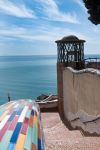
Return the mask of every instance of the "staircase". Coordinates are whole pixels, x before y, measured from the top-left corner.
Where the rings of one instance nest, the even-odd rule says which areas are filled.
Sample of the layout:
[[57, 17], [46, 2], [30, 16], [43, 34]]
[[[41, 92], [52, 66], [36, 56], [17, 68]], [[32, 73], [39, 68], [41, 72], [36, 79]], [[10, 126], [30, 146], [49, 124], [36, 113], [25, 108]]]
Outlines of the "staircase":
[[66, 127], [61, 120], [58, 113], [41, 113], [41, 118], [43, 129], [45, 141], [46, 146], [46, 150], [100, 150], [100, 137], [85, 137], [80, 131], [76, 130], [72, 130], [72, 131], [67, 128]]

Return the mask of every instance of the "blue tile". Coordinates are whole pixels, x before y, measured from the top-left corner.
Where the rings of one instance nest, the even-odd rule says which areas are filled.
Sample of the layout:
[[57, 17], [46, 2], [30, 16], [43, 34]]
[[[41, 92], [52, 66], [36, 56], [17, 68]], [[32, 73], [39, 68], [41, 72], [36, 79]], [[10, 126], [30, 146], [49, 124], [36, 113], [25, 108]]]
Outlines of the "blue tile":
[[38, 150], [41, 150], [41, 141], [38, 137]]
[[21, 122], [18, 122], [15, 129], [14, 130], [13, 134], [11, 138], [10, 142], [15, 143], [16, 143], [19, 135], [22, 124]]
[[24, 108], [19, 108], [18, 112], [17, 110], [17, 115], [20, 115], [23, 109]]
[[11, 142], [8, 146], [7, 150], [14, 150], [15, 146], [16, 145], [12, 143]]
[[8, 120], [8, 121], [12, 121], [16, 114], [16, 111], [14, 111], [11, 115], [9, 119]]
[[42, 141], [41, 144], [42, 142], [41, 146], [42, 148], [40, 149], [45, 150], [45, 146], [44, 139], [42, 137]]
[[31, 115], [34, 116], [34, 110], [32, 108]]

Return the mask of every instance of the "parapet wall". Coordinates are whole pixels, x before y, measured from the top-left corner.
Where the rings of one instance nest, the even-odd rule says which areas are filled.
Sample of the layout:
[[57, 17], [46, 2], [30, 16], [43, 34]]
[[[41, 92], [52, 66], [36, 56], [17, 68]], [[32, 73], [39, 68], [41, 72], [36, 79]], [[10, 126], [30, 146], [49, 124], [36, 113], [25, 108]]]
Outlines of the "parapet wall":
[[[80, 71], [76, 71], [71, 68], [65, 68], [63, 72], [63, 94], [64, 112], [65, 118], [70, 121], [71, 124], [73, 128], [80, 127], [87, 132], [94, 133], [98, 133], [97, 129], [96, 123], [93, 127], [93, 129], [89, 127], [92, 125], [90, 124], [92, 121], [92, 124], [94, 119], [95, 121], [95, 119], [100, 121], [100, 116], [99, 118], [100, 112], [100, 72], [99, 70], [91, 69], [85, 69]], [[100, 132], [100, 123], [99, 125], [99, 134]], [[85, 126], [84, 124], [85, 122]]]

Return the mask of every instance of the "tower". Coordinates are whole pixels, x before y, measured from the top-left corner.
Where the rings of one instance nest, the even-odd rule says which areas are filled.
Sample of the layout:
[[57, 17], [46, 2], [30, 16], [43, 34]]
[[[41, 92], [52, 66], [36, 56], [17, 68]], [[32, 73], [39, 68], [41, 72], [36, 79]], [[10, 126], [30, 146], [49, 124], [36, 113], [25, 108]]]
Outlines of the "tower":
[[59, 112], [62, 118], [64, 117], [63, 106], [63, 70], [64, 68], [69, 66], [75, 69], [83, 69], [84, 67], [84, 43], [85, 41], [80, 39], [77, 37], [73, 35], [68, 36], [64, 37], [60, 40], [58, 40], [56, 41], [57, 45], [57, 79], [58, 95], [58, 100]]

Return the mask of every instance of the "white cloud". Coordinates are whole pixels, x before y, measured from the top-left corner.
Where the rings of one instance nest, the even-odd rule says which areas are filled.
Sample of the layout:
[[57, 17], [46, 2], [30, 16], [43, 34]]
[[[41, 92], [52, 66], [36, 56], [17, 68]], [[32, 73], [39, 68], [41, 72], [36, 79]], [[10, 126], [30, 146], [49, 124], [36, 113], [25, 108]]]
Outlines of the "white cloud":
[[46, 19], [52, 20], [55, 21], [69, 22], [72, 23], [79, 23], [79, 19], [78, 21], [77, 17], [75, 13], [72, 13], [68, 12], [70, 13], [65, 13], [61, 11], [60, 10], [57, 4], [54, 0], [38, 0], [40, 1], [36, 0], [34, 1], [36, 1], [40, 4], [42, 5], [44, 13], [47, 17]]
[[[47, 25], [42, 25], [38, 27], [33, 28], [27, 27], [28, 28], [23, 27], [23, 28], [17, 26], [1, 23], [0, 26], [0, 44], [5, 45], [9, 48], [9, 44], [14, 43], [13, 48], [18, 48], [18, 45], [16, 46], [16, 40], [18, 44], [19, 41], [25, 42], [24, 43], [27, 45], [32, 45], [34, 48], [34, 44], [33, 44], [35, 41], [35, 48], [37, 48], [41, 46], [36, 43], [40, 43], [45, 45], [44, 47], [50, 50], [50, 48], [52, 49], [56, 49], [56, 46], [55, 41], [60, 39], [65, 36], [71, 35], [75, 35], [80, 39], [86, 40], [85, 47], [85, 52], [88, 53], [94, 52], [94, 48], [98, 50], [98, 47], [100, 47], [99, 38], [99, 33], [98, 35], [93, 33], [92, 31], [89, 35], [89, 33], [85, 33], [81, 31], [79, 32], [75, 30], [69, 28], [63, 27], [58, 27]], [[23, 42], [21, 45], [19, 43], [19, 48], [24, 46]], [[41, 47], [43, 50], [43, 45]], [[100, 52], [95, 51], [98, 53], [100, 53]], [[9, 43], [8, 45], [5, 43]], [[49, 44], [49, 49], [48, 47]], [[14, 41], [15, 39], [15, 42]]]
[[78, 4], [86, 13], [87, 11], [87, 10], [82, 0], [74, 0], [74, 2]]
[[36, 27], [35, 26], [34, 31], [32, 27], [30, 28], [23, 28], [15, 26], [10, 26], [5, 24], [5, 27], [4, 25], [2, 26], [1, 24], [0, 29], [0, 35], [1, 39], [5, 39], [5, 41], [7, 40], [11, 40], [11, 41], [15, 39], [15, 40], [17, 39], [22, 40], [27, 42], [40, 41], [48, 42], [52, 42], [57, 41], [55, 40], [60, 39], [64, 36], [69, 35], [73, 35], [71, 34], [78, 36], [78, 37], [86, 40], [90, 40], [89, 39], [88, 37], [83, 35], [82, 33], [78, 33], [78, 32], [73, 30], [61, 27], [56, 27], [47, 25], [47, 26]]
[[18, 17], [25, 18], [36, 18], [36, 16], [33, 11], [27, 8], [26, 7], [24, 4], [18, 4], [20, 5], [16, 4], [15, 4], [11, 2], [8, 0], [0, 0], [0, 11], [6, 14]]

